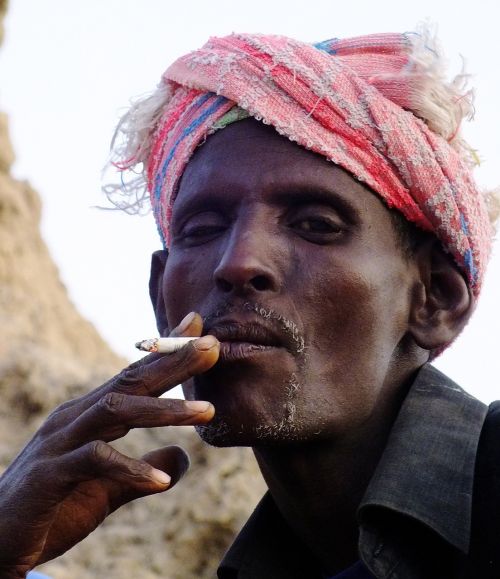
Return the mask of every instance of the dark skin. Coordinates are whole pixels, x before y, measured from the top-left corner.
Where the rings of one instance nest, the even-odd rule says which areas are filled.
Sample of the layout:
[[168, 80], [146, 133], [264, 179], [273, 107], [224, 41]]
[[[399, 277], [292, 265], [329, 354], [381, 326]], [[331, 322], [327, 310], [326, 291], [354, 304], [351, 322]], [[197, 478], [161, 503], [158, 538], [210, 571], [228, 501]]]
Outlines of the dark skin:
[[[63, 553], [87, 536], [112, 512], [129, 501], [169, 489], [182, 477], [189, 465], [187, 454], [180, 447], [168, 447], [155, 450], [138, 459], [125, 456], [112, 448], [108, 443], [125, 435], [130, 429], [204, 423], [212, 418], [215, 409], [206, 401], [191, 406], [180, 400], [156, 398], [195, 373], [205, 371], [216, 362], [220, 346], [215, 338], [207, 336], [168, 356], [150, 355], [127, 368], [96, 390], [60, 406], [53, 412], [0, 479], [0, 575], [3, 579], [24, 577], [30, 569]], [[200, 317], [194, 315], [173, 331], [172, 335], [200, 336], [202, 325]]]
[[[184, 385], [186, 398], [211, 400], [217, 410], [214, 421], [200, 434], [215, 445], [251, 445], [273, 497], [284, 518], [329, 574], [342, 570], [357, 559], [356, 510], [386, 443], [389, 432], [413, 375], [429, 358], [429, 350], [449, 340], [469, 316], [471, 301], [464, 279], [442, 253], [432, 236], [423, 242], [411, 259], [403, 252], [388, 211], [379, 198], [337, 166], [279, 136], [273, 129], [249, 119], [219, 132], [195, 154], [183, 176], [173, 214], [171, 244], [168, 259], [164, 254], [153, 288], [159, 327], [175, 324], [186, 311], [197, 310], [208, 322], [208, 330], [221, 340], [221, 357], [215, 368]], [[280, 319], [292, 324], [304, 347], [295, 348], [287, 340]], [[253, 342], [267, 345], [263, 350], [247, 346]], [[262, 331], [246, 331], [255, 326]]]
[[[188, 313], [196, 310], [199, 314], [173, 332], [185, 335], [212, 334], [204, 350], [191, 345], [173, 356], [151, 356], [95, 391], [56, 410], [0, 480], [0, 569], [5, 577], [22, 577], [28, 569], [67, 550], [99, 525], [107, 514], [129, 500], [170, 488], [155, 477], [153, 466], [169, 474], [175, 483], [186, 468], [185, 454], [178, 448], [157, 450], [138, 461], [111, 452], [108, 442], [125, 435], [130, 428], [182, 424], [204, 425], [199, 434], [216, 445], [252, 445], [274, 500], [287, 522], [327, 572], [334, 573], [357, 559], [355, 511], [386, 442], [387, 436], [413, 375], [428, 358], [429, 351], [453, 339], [465, 324], [473, 305], [465, 281], [432, 238], [422, 243], [410, 259], [402, 250], [387, 209], [375, 195], [336, 166], [277, 135], [274, 130], [247, 119], [216, 133], [196, 152], [183, 177], [174, 207], [171, 252], [154, 254], [150, 290], [160, 332], [166, 336]], [[182, 381], [187, 399], [211, 402], [199, 411], [188, 408], [185, 402], [169, 402], [155, 397]], [[37, 479], [36, 492], [28, 482]], [[38, 523], [23, 526], [23, 519]]]

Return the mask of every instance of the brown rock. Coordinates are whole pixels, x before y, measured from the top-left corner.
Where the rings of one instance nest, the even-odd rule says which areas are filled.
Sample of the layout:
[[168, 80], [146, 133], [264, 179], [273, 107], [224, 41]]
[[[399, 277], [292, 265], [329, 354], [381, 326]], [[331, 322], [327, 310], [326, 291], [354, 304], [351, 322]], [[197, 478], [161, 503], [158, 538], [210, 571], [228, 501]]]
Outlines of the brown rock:
[[3, 113], [0, 112], [0, 172], [7, 173], [13, 163], [15, 158], [13, 149], [8, 135], [8, 131], [7, 116]]
[[3, 22], [6, 11], [7, 10], [8, 2], [7, 0], [0, 0], [0, 44], [2, 43], [4, 35], [4, 27]]

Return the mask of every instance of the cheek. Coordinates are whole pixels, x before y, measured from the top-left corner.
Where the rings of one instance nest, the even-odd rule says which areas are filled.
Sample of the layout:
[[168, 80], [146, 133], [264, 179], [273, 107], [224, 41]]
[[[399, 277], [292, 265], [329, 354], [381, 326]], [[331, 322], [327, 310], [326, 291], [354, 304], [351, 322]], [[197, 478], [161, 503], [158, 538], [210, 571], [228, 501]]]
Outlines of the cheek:
[[406, 281], [399, 271], [386, 263], [372, 265], [364, 263], [358, 268], [351, 259], [344, 267], [335, 266], [314, 275], [315, 282], [306, 286], [302, 302], [317, 321], [314, 333], [310, 333], [309, 363], [317, 369], [327, 383], [331, 375], [345, 383], [353, 383], [368, 379], [389, 363], [399, 342], [405, 333], [408, 313], [408, 296], [405, 290]]
[[306, 327], [307, 356], [300, 374], [300, 381], [307, 385], [299, 395], [303, 400], [297, 413], [318, 413], [317, 422], [339, 431], [362, 423], [370, 417], [377, 407], [403, 327], [404, 311], [395, 303], [395, 292], [387, 292], [385, 283], [379, 283], [362, 273], [357, 275], [351, 271], [349, 275], [336, 269], [336, 275], [319, 274], [303, 295], [301, 312], [311, 319], [311, 315], [317, 320], [315, 326]]
[[344, 335], [344, 339], [353, 338], [352, 329], [371, 324], [373, 315], [372, 297], [375, 293], [375, 288], [365, 276], [350, 269], [333, 266], [311, 274], [310, 278], [314, 283], [304, 284], [304, 294], [303, 303], [307, 304], [307, 308], [314, 312], [313, 316], [317, 321], [317, 330], [322, 336]]
[[209, 290], [209, 277], [211, 280], [210, 265], [204, 258], [195, 262], [173, 251], [167, 261], [163, 279], [163, 295], [168, 323], [170, 328], [175, 327], [189, 311], [199, 311], [203, 298]]

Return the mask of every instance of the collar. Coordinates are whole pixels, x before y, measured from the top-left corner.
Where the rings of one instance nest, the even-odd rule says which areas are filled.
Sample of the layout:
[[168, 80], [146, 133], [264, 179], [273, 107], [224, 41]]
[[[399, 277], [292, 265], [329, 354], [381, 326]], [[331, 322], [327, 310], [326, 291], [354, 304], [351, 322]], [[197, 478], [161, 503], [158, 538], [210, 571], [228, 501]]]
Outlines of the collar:
[[315, 559], [305, 546], [297, 539], [281, 515], [269, 492], [266, 492], [224, 557], [219, 567], [217, 575], [219, 579], [302, 579], [306, 577], [322, 577], [321, 570], [316, 567]]
[[425, 365], [419, 372], [403, 404], [393, 427], [383, 454], [368, 487], [359, 509], [360, 521], [369, 507], [384, 507], [417, 520], [432, 529], [453, 546], [466, 553], [469, 549], [475, 462], [480, 433], [487, 413], [487, 406], [467, 393], [450, 379], [430, 365]]
[[[473, 484], [475, 460], [480, 433], [488, 407], [471, 396], [435, 368], [426, 364], [419, 372], [403, 404], [392, 429], [386, 447], [359, 508], [359, 517], [362, 528], [366, 512], [377, 513], [388, 509], [422, 523], [432, 529], [452, 545], [467, 553], [469, 547]], [[221, 579], [252, 577], [276, 579], [315, 576], [311, 562], [315, 560], [297, 541], [281, 516], [270, 495], [266, 493], [222, 561], [218, 574]], [[360, 549], [363, 554], [363, 532], [360, 541]], [[364, 559], [369, 561], [373, 557], [365, 553]], [[372, 550], [379, 548], [375, 542]]]

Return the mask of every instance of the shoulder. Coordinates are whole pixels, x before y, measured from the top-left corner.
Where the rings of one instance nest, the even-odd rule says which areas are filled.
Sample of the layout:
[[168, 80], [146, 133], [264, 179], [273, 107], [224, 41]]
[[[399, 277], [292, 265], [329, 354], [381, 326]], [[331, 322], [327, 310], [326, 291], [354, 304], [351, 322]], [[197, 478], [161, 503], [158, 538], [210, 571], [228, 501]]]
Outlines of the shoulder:
[[500, 428], [500, 399], [491, 403], [489, 407], [487, 418], [485, 423], [485, 427], [493, 427]]
[[472, 564], [474, 572], [471, 576], [484, 578], [486, 579], [500, 577], [500, 401], [495, 401], [489, 407], [480, 436], [476, 462], [472, 510], [471, 538], [469, 554], [469, 564]]
[[479, 442], [476, 466], [476, 477], [500, 476], [500, 401], [494, 401], [489, 407], [483, 426]]

